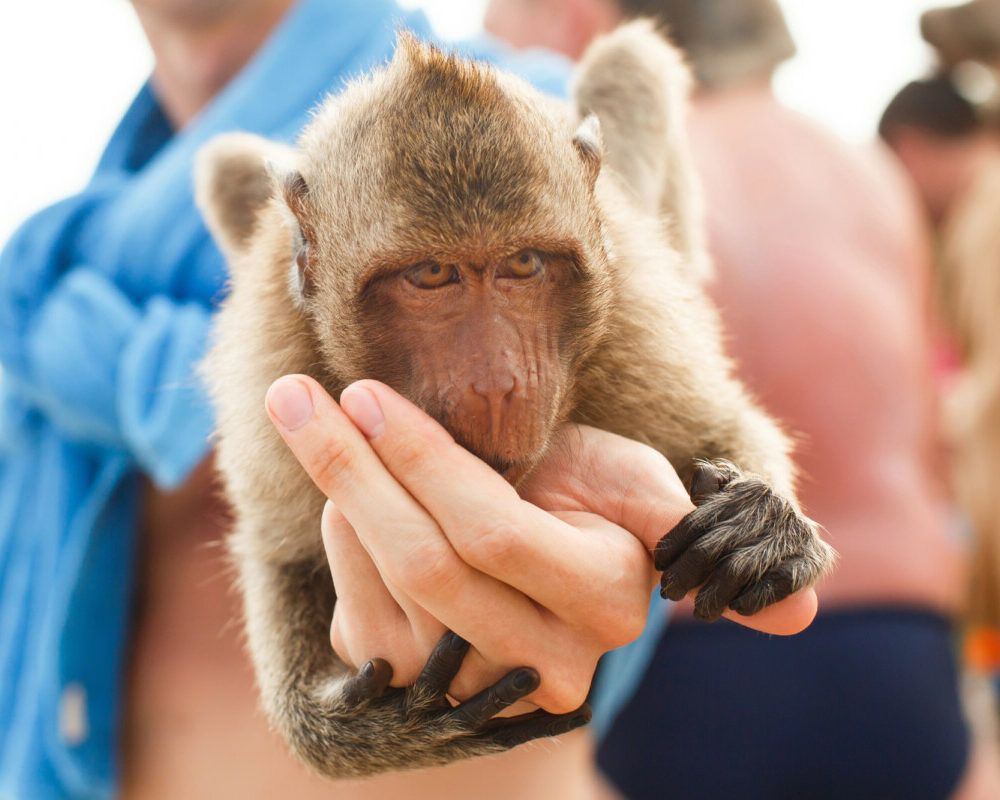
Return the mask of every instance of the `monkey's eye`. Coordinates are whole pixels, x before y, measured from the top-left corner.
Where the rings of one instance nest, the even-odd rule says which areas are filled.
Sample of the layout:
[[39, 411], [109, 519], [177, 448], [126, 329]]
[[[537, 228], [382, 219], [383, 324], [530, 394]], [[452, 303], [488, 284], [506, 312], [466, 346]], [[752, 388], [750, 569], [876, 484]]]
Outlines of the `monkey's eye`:
[[458, 272], [455, 266], [450, 264], [440, 264], [433, 262], [428, 262], [411, 267], [405, 274], [406, 279], [413, 285], [423, 289], [435, 289], [458, 281]]
[[508, 277], [527, 278], [537, 275], [543, 268], [543, 258], [536, 250], [526, 249], [514, 254], [506, 259], [504, 271]]

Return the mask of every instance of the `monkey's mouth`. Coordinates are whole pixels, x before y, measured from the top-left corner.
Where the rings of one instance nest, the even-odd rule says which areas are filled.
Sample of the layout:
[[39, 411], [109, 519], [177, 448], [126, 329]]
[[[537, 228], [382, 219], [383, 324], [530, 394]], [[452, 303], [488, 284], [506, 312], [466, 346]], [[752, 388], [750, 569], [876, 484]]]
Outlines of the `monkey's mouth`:
[[530, 471], [534, 461], [533, 459], [521, 459], [510, 461], [497, 458], [483, 459], [486, 463], [503, 477], [507, 482], [516, 487], [520, 482]]
[[541, 453], [530, 443], [522, 442], [520, 447], [508, 439], [501, 443], [490, 441], [477, 441], [478, 437], [469, 442], [470, 437], [463, 436], [464, 431], [456, 426], [444, 425], [460, 445], [486, 464], [510, 483], [515, 486], [524, 478], [536, 463]]

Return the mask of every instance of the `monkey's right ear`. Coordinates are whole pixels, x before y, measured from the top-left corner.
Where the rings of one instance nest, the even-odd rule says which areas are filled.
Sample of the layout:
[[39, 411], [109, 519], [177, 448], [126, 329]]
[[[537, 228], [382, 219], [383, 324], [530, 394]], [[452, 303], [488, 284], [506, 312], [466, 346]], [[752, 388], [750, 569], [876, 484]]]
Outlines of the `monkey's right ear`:
[[581, 123], [574, 134], [572, 141], [587, 171], [591, 184], [595, 182], [600, 170], [603, 160], [603, 152], [604, 148], [598, 116], [590, 113]]
[[295, 150], [248, 133], [230, 133], [215, 137], [198, 152], [195, 167], [195, 198], [215, 239], [228, 257], [245, 251], [251, 239], [259, 213], [275, 192], [274, 165], [294, 163]]

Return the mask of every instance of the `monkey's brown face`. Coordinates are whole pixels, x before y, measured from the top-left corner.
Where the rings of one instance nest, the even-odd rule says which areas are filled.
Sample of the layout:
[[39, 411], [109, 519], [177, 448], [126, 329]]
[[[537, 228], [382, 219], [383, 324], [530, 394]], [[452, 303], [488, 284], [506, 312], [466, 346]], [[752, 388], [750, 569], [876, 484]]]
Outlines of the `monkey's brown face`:
[[420, 262], [393, 273], [378, 275], [366, 286], [361, 299], [362, 312], [374, 326], [381, 326], [366, 364], [367, 374], [390, 384], [441, 422], [456, 440], [513, 481], [522, 475], [542, 452], [558, 419], [567, 393], [570, 367], [573, 361], [572, 301], [579, 278], [572, 257], [533, 248], [524, 248], [513, 252], [485, 254], [477, 258], [436, 259]]
[[478, 66], [404, 40], [377, 92], [355, 86], [357, 100], [337, 102], [304, 134], [302, 168], [285, 176], [284, 201], [299, 225], [293, 286], [308, 317], [332, 388], [360, 378], [376, 378], [388, 384], [439, 420], [460, 443], [515, 482], [540, 456], [567, 407], [574, 374], [600, 334], [610, 278], [594, 191], [601, 161], [597, 125], [575, 123], [527, 87]]

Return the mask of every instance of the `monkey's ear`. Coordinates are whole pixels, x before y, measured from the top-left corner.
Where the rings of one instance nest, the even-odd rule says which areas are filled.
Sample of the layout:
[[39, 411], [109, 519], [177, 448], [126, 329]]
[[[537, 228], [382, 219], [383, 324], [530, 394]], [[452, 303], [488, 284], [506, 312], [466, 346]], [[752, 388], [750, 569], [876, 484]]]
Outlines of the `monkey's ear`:
[[595, 182], [600, 170], [603, 159], [603, 143], [599, 121], [596, 115], [590, 114], [581, 122], [573, 136], [573, 143], [587, 171], [591, 184]]
[[255, 228], [258, 214], [274, 193], [273, 163], [286, 164], [294, 160], [295, 150], [254, 135], [243, 133], [222, 134], [213, 139], [198, 152], [195, 168], [195, 198], [215, 239], [227, 256], [241, 253], [247, 248]]

